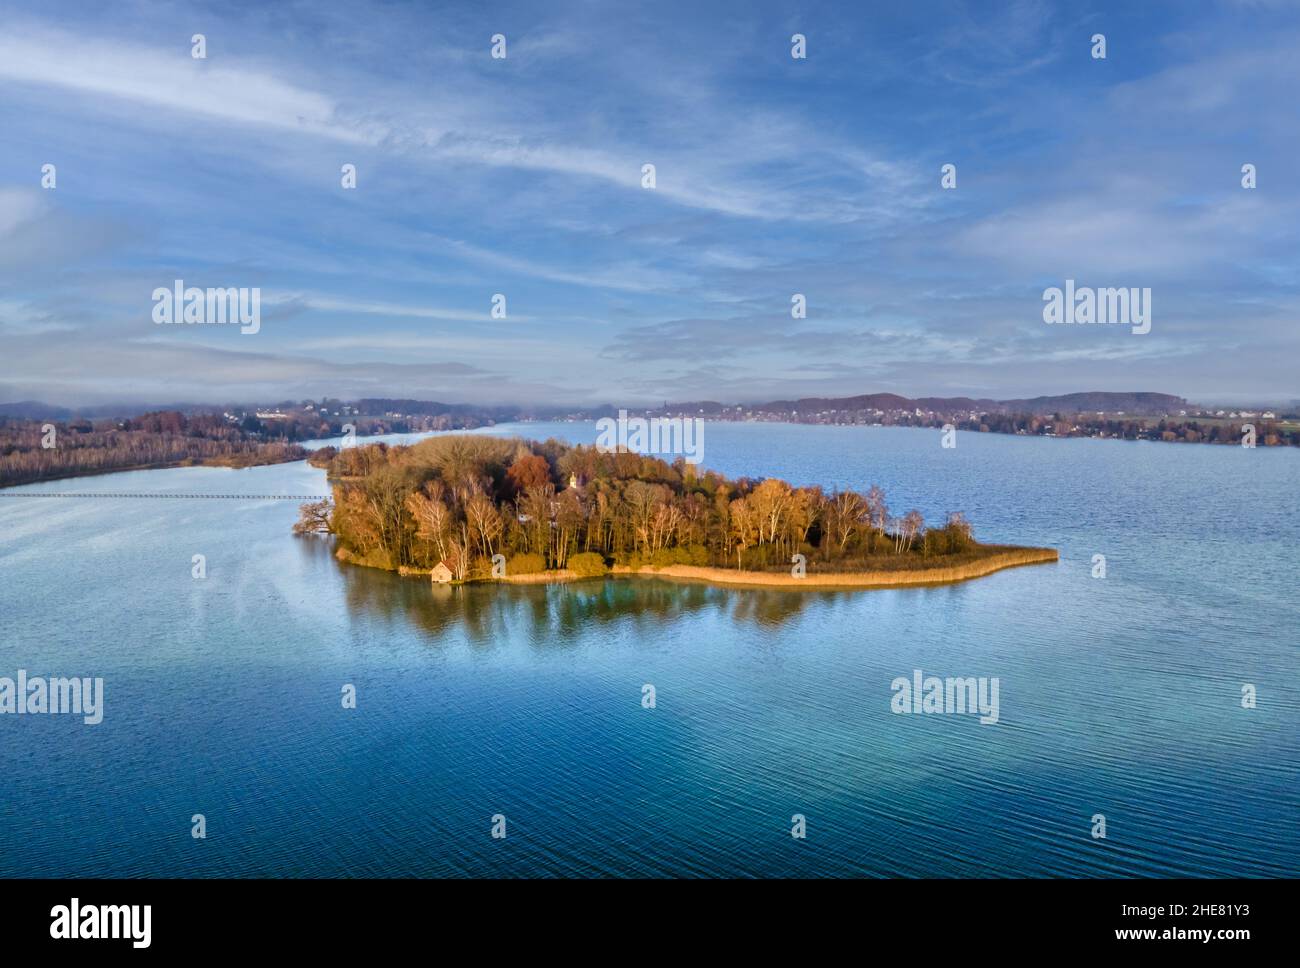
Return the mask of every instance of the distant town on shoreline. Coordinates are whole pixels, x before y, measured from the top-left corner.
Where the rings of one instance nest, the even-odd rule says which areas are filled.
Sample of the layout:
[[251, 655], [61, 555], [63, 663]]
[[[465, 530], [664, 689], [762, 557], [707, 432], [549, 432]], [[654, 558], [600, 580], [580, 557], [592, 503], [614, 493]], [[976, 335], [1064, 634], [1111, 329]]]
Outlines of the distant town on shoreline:
[[176, 404], [163, 408], [104, 406], [71, 409], [30, 401], [0, 405], [0, 486], [131, 469], [196, 464], [244, 466], [304, 459], [308, 455], [298, 442], [354, 434], [358, 436], [478, 429], [508, 422], [600, 420], [622, 411], [646, 417], [697, 418], [709, 421], [952, 428], [962, 431], [1055, 437], [1073, 437], [1199, 443], [1241, 444], [1248, 432], [1258, 446], [1300, 446], [1300, 406], [1230, 408], [1194, 404], [1180, 397], [1158, 393], [1085, 392], [1023, 399], [911, 398], [890, 394], [771, 401], [758, 404], [724, 404], [705, 400], [646, 408], [527, 406], [485, 406], [392, 398], [322, 399], [244, 405]]

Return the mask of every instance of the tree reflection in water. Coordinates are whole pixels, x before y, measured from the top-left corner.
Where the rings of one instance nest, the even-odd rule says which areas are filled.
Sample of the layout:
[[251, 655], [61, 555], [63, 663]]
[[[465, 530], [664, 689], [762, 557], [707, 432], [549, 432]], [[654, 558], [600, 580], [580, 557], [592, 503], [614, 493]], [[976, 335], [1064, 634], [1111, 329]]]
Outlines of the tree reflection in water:
[[489, 584], [433, 585], [427, 578], [398, 576], [394, 573], [339, 563], [333, 557], [331, 540], [310, 538], [298, 541], [303, 554], [337, 568], [344, 584], [346, 605], [352, 614], [377, 618], [386, 623], [412, 623], [435, 638], [458, 632], [473, 644], [488, 645], [510, 634], [523, 636], [537, 648], [563, 648], [576, 632], [615, 622], [631, 622], [648, 635], [678, 617], [708, 609], [723, 611], [738, 623], [770, 627], [782, 625], [816, 600], [843, 598], [860, 592], [827, 590], [793, 592], [774, 589], [727, 588], [699, 582], [633, 576], [536, 585]]

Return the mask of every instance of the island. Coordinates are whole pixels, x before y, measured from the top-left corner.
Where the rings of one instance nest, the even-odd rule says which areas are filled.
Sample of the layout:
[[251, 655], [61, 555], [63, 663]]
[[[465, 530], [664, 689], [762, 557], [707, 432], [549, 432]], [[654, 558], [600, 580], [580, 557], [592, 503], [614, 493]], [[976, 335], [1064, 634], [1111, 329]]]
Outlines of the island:
[[340, 562], [429, 577], [434, 583], [569, 581], [618, 575], [649, 575], [690, 581], [797, 588], [858, 588], [949, 583], [980, 577], [1005, 568], [1058, 560], [1056, 549], [979, 543], [961, 512], [950, 513], [941, 525], [927, 527], [919, 510], [894, 516], [878, 486], [864, 492], [793, 486], [776, 478], [731, 480], [678, 459], [672, 462], [639, 453], [510, 438], [458, 435], [430, 438], [408, 446], [356, 445], [320, 456], [332, 488], [332, 498], [303, 505], [294, 532], [333, 534]]

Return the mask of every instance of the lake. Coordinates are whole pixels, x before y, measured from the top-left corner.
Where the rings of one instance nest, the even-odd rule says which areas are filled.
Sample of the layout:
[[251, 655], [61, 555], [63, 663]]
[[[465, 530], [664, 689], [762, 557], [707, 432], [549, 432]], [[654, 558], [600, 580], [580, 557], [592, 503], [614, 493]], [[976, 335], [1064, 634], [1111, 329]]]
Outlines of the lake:
[[[959, 434], [955, 450], [927, 429], [708, 423], [703, 465], [731, 476], [780, 476], [795, 484], [884, 488], [894, 513], [966, 511], [980, 540], [1059, 547], [1060, 563], [1014, 569], [956, 586], [844, 592], [731, 589], [638, 578], [560, 585], [447, 588], [336, 563], [327, 539], [291, 536], [297, 502], [260, 499], [0, 498], [0, 674], [104, 677], [104, 722], [87, 727], [78, 716], [0, 715], [0, 876], [1241, 876], [1300, 877], [1300, 751], [1298, 450]], [[246, 469], [174, 468], [30, 485], [19, 491], [168, 492], [305, 495], [325, 492], [324, 472], [300, 463]], [[927, 675], [998, 678], [1000, 717], [893, 714], [891, 681], [918, 668]], [[496, 426], [490, 433], [593, 442], [591, 423]], [[806, 817], [806, 839], [790, 836], [793, 815]], [[204, 815], [207, 838], [191, 837], [193, 815]], [[206, 556], [206, 579], [191, 577], [195, 554]], [[1257, 689], [1257, 707], [1242, 708], [1243, 685]], [[506, 838], [491, 837], [494, 815], [506, 817]], [[339, 701], [344, 685], [356, 687], [355, 710]], [[1105, 816], [1106, 839], [1092, 837], [1096, 814]], [[654, 685], [655, 708], [642, 708], [644, 685]], [[1106, 577], [1092, 577], [1097, 554], [1105, 555]]]

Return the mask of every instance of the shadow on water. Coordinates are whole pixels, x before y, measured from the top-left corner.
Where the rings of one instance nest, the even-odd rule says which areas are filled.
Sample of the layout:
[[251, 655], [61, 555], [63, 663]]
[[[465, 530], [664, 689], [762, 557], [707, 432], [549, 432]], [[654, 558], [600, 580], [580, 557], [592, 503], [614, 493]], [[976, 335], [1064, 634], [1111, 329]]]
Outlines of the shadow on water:
[[435, 638], [458, 632], [470, 641], [485, 644], [509, 634], [523, 634], [539, 646], [564, 646], [580, 633], [605, 625], [630, 622], [650, 632], [681, 617], [707, 610], [718, 611], [738, 623], [774, 628], [791, 620], [815, 603], [861, 594], [847, 591], [790, 592], [771, 589], [724, 588], [700, 583], [631, 576], [537, 585], [477, 584], [458, 586], [432, 585], [427, 578], [398, 576], [394, 573], [340, 563], [334, 558], [332, 541], [308, 537], [297, 542], [312, 571], [333, 569], [341, 580], [348, 609], [355, 616], [366, 616], [388, 624], [409, 623]]

